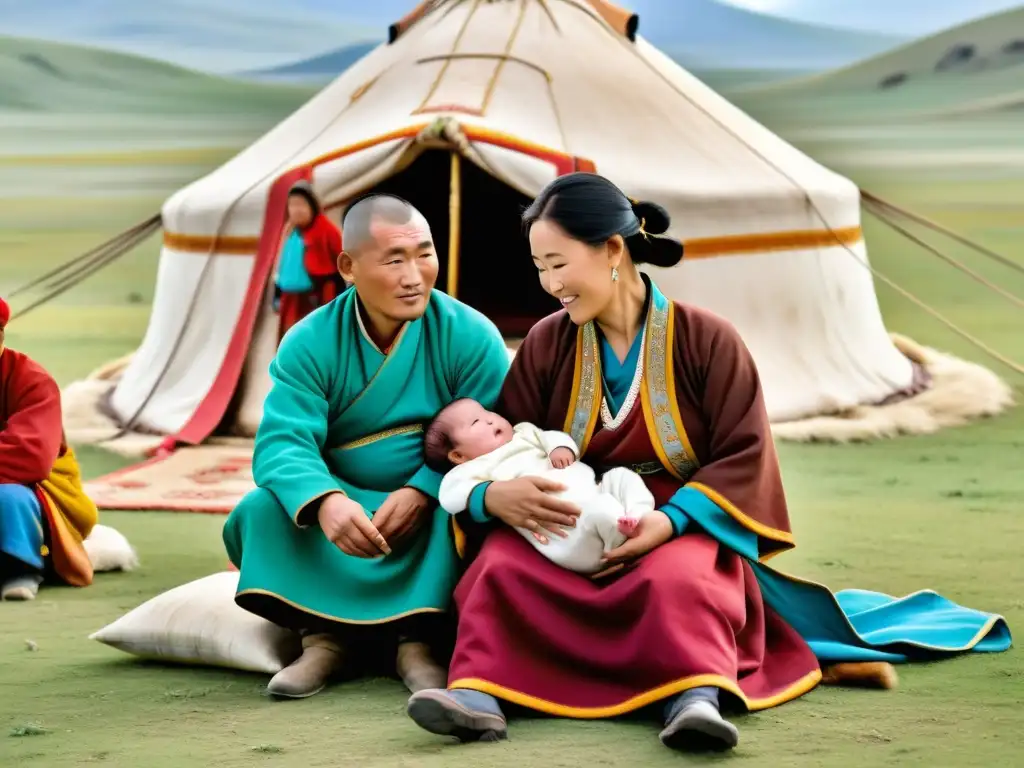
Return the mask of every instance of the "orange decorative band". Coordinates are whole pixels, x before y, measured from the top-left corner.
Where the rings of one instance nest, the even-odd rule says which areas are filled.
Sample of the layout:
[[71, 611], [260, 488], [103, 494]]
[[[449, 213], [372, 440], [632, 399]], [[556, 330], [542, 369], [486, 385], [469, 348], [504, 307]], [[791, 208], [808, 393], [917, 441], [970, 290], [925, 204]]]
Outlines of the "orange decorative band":
[[[849, 227], [833, 230], [807, 230], [693, 239], [684, 241], [686, 251], [685, 259], [702, 258], [781, 251], [790, 251], [839, 246], [853, 246], [863, 238], [861, 227]], [[255, 237], [219, 237], [164, 232], [164, 247], [181, 252], [195, 253], [254, 256], [258, 248], [259, 239]]]
[[164, 247], [170, 249], [181, 252], [194, 253], [255, 256], [258, 249], [259, 237], [248, 237], [226, 236], [217, 237], [200, 235], [189, 235], [165, 231], [163, 238]]
[[860, 226], [856, 226], [829, 230], [801, 230], [703, 238], [684, 240], [685, 254], [684, 259], [702, 258], [718, 256], [761, 253], [775, 251], [791, 251], [840, 246], [851, 246], [861, 241], [864, 235]]

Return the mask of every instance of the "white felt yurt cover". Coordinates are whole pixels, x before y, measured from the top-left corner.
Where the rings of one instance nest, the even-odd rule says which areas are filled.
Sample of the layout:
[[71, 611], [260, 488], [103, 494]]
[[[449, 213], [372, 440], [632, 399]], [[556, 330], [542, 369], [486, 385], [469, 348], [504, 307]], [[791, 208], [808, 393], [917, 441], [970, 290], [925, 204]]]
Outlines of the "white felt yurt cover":
[[[526, 200], [557, 174], [583, 168], [608, 176], [631, 196], [661, 202], [673, 216], [670, 234], [686, 242], [688, 257], [675, 269], [650, 271], [666, 295], [720, 312], [737, 326], [757, 360], [772, 421], [787, 421], [881, 400], [912, 383], [912, 364], [896, 349], [883, 325], [862, 239], [858, 188], [777, 137], [636, 35], [636, 17], [601, 0], [442, 0], [422, 5], [392, 29], [393, 40], [377, 47], [292, 115], [226, 164], [172, 196], [164, 205], [164, 240], [149, 330], [116, 386], [110, 404], [120, 419], [135, 418], [135, 425], [193, 443], [209, 435], [231, 413], [235, 430], [251, 434], [258, 421], [278, 329], [267, 292], [283, 223], [286, 189], [298, 178], [309, 178], [336, 221], [346, 200], [406, 170], [425, 153], [445, 152], [445, 162], [419, 173], [402, 192], [440, 199], [430, 223], [443, 221], [445, 253], [457, 257], [439, 284], [488, 313], [506, 283], [532, 271], [526, 242], [515, 229], [494, 235], [521, 256], [498, 259], [466, 234], [487, 205], [506, 206], [505, 217], [514, 221], [521, 210], [501, 197], [464, 190], [457, 201], [455, 174], [482, 173]], [[457, 282], [483, 263], [489, 272], [467, 299]], [[557, 307], [537, 300], [528, 312], [538, 318]]]

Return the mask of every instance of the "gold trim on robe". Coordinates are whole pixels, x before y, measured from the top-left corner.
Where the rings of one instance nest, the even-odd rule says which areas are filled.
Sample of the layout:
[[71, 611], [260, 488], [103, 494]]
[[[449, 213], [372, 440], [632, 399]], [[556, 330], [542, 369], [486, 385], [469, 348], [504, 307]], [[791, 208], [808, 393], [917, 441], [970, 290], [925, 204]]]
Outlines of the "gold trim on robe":
[[[653, 294], [650, 298], [647, 321], [643, 331], [645, 335], [642, 378], [640, 390], [643, 413], [652, 444], [664, 469], [685, 484], [700, 467], [685, 429], [676, 397], [672, 352], [674, 313], [674, 305], [652, 289]], [[595, 429], [602, 400], [600, 354], [596, 329], [592, 320], [578, 329], [576, 359], [573, 385], [570, 397], [571, 408], [566, 417], [564, 428], [584, 453]]]
[[652, 444], [665, 468], [677, 479], [684, 483], [699, 469], [699, 464], [684, 427], [676, 398], [672, 352], [674, 313], [674, 306], [668, 301], [664, 307], [658, 307], [657, 296], [651, 296], [647, 325], [648, 333], [644, 362], [644, 375], [641, 390], [641, 399], [645, 420]]
[[597, 423], [603, 394], [599, 383], [601, 379], [600, 358], [596, 331], [593, 322], [588, 322], [577, 331], [575, 374], [570, 399], [572, 407], [567, 415], [563, 431], [569, 434], [580, 448], [581, 456], [585, 453]]

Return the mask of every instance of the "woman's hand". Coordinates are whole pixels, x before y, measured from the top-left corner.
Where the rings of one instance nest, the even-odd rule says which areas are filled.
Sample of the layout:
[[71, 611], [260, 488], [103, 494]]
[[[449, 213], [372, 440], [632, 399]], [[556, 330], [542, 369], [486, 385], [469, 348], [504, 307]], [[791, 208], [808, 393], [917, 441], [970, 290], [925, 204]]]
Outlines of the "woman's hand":
[[618, 547], [605, 553], [603, 561], [610, 566], [632, 560], [649, 552], [658, 546], [670, 540], [674, 534], [674, 529], [670, 518], [658, 509], [641, 518], [635, 530], [634, 536]]
[[565, 489], [564, 485], [540, 477], [527, 477], [508, 481], [495, 481], [488, 485], [485, 495], [485, 506], [489, 514], [500, 519], [510, 526], [529, 529], [538, 541], [546, 544], [548, 539], [541, 531], [545, 530], [562, 537], [568, 536], [563, 527], [574, 527], [581, 512], [577, 507], [550, 494]]

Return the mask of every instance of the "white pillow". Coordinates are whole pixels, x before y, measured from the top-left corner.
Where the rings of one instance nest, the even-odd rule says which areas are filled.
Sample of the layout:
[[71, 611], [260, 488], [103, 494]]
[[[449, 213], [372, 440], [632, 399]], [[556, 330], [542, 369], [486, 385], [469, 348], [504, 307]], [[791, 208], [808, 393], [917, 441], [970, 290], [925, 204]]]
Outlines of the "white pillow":
[[237, 606], [234, 601], [239, 579], [237, 571], [214, 574], [172, 589], [149, 600], [89, 637], [94, 640], [142, 658], [200, 666], [213, 666], [275, 674], [301, 655], [301, 639], [297, 633], [280, 627]]
[[96, 524], [88, 537], [84, 540], [83, 545], [96, 573], [115, 571], [130, 571], [139, 566], [139, 560], [138, 555], [127, 539], [119, 531], [107, 526]]

